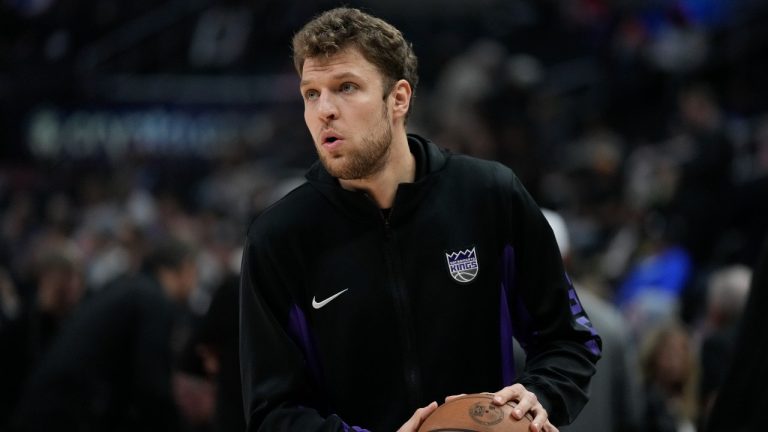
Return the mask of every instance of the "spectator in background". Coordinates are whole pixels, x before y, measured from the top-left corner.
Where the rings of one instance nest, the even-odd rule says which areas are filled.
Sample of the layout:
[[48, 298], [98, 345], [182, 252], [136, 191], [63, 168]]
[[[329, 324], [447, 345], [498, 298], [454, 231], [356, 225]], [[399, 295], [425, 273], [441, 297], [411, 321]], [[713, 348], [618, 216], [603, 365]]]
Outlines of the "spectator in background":
[[15, 284], [8, 273], [6, 268], [0, 266], [0, 332], [2, 332], [4, 327], [10, 322], [14, 321], [20, 313], [21, 303]]
[[691, 258], [685, 249], [675, 242], [675, 228], [665, 216], [658, 212], [649, 212], [644, 218], [642, 226], [644, 241], [637, 249], [639, 256], [634, 264], [629, 269], [616, 294], [615, 302], [627, 320], [635, 340], [640, 341], [657, 323], [676, 318], [681, 307], [681, 297], [691, 276], [692, 268]]
[[736, 231], [737, 247], [740, 247], [739, 262], [752, 263], [758, 259], [762, 245], [762, 241], [768, 234], [768, 189], [768, 114], [763, 114], [756, 119], [754, 126], [754, 134], [748, 155], [746, 160], [742, 161], [740, 173], [743, 180], [737, 185], [733, 200], [734, 205], [731, 212], [733, 227]]
[[[28, 304], [18, 303], [16, 316], [0, 329], [0, 345], [3, 353], [0, 357], [0, 370], [3, 376], [3, 383], [0, 387], [0, 427], [6, 421], [15, 407], [24, 383], [40, 362], [59, 332], [64, 322], [79, 303], [85, 290], [81, 260], [72, 248], [55, 248], [42, 254], [34, 265], [33, 276], [35, 283], [34, 293]], [[3, 282], [5, 292], [13, 288], [11, 279]]]
[[129, 431], [142, 430], [172, 431], [177, 429], [178, 421], [171, 393], [172, 334], [177, 304], [185, 302], [197, 282], [193, 250], [178, 241], [168, 241], [158, 246], [146, 259], [146, 275], [129, 276], [117, 280], [84, 304], [75, 314], [56, 340], [26, 388], [16, 416], [16, 429], [23, 431], [69, 431], [92, 430]]
[[645, 335], [640, 352], [640, 364], [645, 394], [644, 409], [644, 425], [642, 430], [646, 432], [695, 432], [694, 424], [696, 416], [696, 392], [697, 362], [688, 331], [676, 321], [667, 321]]
[[[178, 377], [189, 382], [213, 384], [215, 403], [210, 417], [203, 420], [212, 426], [215, 432], [233, 432], [244, 431], [246, 427], [242, 399], [242, 388], [240, 379], [239, 342], [239, 275], [242, 250], [233, 251], [228, 273], [215, 291], [207, 311], [198, 324], [185, 348], [181, 366], [181, 372]], [[181, 408], [188, 420], [196, 415], [194, 407], [189, 403], [189, 409]], [[188, 399], [191, 392], [180, 394], [177, 388], [177, 399]]]
[[480, 108], [483, 101], [498, 90], [498, 76], [502, 73], [507, 54], [504, 46], [493, 40], [484, 39], [474, 43], [464, 52], [458, 55], [446, 66], [438, 79], [435, 89], [434, 101], [436, 120], [441, 132], [438, 138], [447, 148], [485, 158], [497, 158], [497, 150], [492, 131]]
[[720, 390], [712, 408], [706, 431], [752, 432], [765, 430], [768, 419], [768, 385], [768, 369], [766, 365], [768, 361], [768, 315], [765, 310], [768, 305], [768, 237], [764, 241], [763, 252], [756, 266], [743, 318], [738, 330], [738, 336], [730, 367], [723, 381], [723, 385]]
[[701, 421], [705, 421], [718, 390], [723, 385], [727, 369], [723, 366], [731, 364], [737, 330], [737, 325], [748, 297], [752, 273], [750, 269], [742, 265], [736, 265], [718, 270], [709, 277], [707, 299], [707, 312], [704, 325], [704, 339], [701, 347], [700, 356], [701, 363], [700, 398]]
[[711, 259], [717, 258], [719, 237], [711, 233], [723, 232], [729, 217], [730, 201], [733, 190], [732, 179], [732, 163], [734, 152], [732, 145], [725, 132], [723, 116], [713, 93], [704, 85], [692, 85], [679, 92], [678, 103], [681, 126], [680, 134], [672, 141], [672, 150], [681, 168], [680, 176], [673, 201], [676, 215], [686, 221], [682, 234], [682, 244], [690, 253], [694, 262], [701, 265], [708, 265]]
[[[576, 420], [571, 425], [560, 427], [562, 432], [615, 432], [638, 431], [640, 393], [634, 373], [634, 364], [631, 360], [633, 351], [629, 329], [624, 319], [616, 308], [592, 292], [588, 285], [578, 278], [573, 282], [582, 305], [589, 315], [590, 319], [603, 340], [603, 357], [590, 386], [590, 399]], [[544, 208], [542, 211], [553, 230], [565, 264], [569, 272], [573, 271], [568, 227], [560, 214]]]
[[213, 384], [215, 399], [212, 415], [209, 421], [216, 432], [231, 432], [244, 431], [246, 427], [242, 401], [242, 389], [240, 379], [238, 311], [239, 276], [230, 275], [215, 292], [209, 308], [196, 330], [186, 350], [185, 378], [197, 377]]

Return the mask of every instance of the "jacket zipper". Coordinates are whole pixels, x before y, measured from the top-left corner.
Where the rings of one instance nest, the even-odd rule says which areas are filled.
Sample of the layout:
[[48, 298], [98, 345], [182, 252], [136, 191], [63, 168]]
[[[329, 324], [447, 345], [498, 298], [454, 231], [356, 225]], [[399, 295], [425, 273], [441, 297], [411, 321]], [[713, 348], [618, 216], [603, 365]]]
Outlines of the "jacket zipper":
[[395, 299], [395, 305], [400, 315], [398, 320], [399, 328], [404, 344], [403, 354], [404, 358], [404, 368], [406, 387], [409, 402], [412, 409], [420, 406], [422, 397], [420, 372], [416, 360], [414, 340], [413, 316], [402, 276], [396, 263], [397, 254], [394, 234], [388, 218], [381, 213], [384, 224], [385, 250], [385, 259], [391, 277], [390, 281]]

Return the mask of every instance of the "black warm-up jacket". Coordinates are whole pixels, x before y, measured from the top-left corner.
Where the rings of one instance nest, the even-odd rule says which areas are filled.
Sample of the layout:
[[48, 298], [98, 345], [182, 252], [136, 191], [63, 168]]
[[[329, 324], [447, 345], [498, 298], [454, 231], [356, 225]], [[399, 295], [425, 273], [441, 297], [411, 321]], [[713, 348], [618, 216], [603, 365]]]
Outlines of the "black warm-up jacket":
[[[542, 213], [511, 170], [500, 164], [447, 153], [421, 137], [409, 135], [409, 144], [417, 165], [416, 182], [399, 185], [392, 209], [382, 212], [365, 193], [345, 190], [317, 163], [307, 173], [307, 181], [260, 215], [250, 226], [244, 251], [241, 281], [240, 346], [245, 411], [250, 430], [283, 431], [396, 430], [420, 407], [454, 394], [493, 391], [519, 381], [538, 396], [554, 424], [570, 423], [586, 402], [588, 384], [600, 354], [601, 341], [588, 319], [565, 272], [554, 236]], [[515, 372], [512, 351], [513, 335], [528, 352], [525, 370]]]

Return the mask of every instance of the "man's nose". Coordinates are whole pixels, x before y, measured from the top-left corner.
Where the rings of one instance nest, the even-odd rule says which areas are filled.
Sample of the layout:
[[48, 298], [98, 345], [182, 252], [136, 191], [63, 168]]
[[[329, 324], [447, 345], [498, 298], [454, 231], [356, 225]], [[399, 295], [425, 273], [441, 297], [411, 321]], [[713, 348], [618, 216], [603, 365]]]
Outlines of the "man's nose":
[[325, 92], [320, 95], [320, 99], [318, 102], [318, 112], [322, 120], [334, 120], [338, 118], [339, 114], [338, 106], [333, 96], [327, 93], [329, 92]]

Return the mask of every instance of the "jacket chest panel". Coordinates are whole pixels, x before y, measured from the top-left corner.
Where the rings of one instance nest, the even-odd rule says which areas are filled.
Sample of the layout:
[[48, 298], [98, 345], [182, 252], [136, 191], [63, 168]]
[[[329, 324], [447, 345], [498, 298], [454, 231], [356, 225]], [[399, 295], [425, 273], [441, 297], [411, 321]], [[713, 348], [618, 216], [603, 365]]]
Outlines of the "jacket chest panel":
[[319, 333], [332, 335], [336, 338], [349, 337], [363, 321], [376, 321], [377, 316], [392, 315], [393, 302], [388, 291], [389, 276], [377, 233], [373, 230], [347, 236], [340, 241], [330, 242], [317, 249], [316, 255], [312, 257], [305, 280], [305, 299], [306, 309], [313, 325]]

